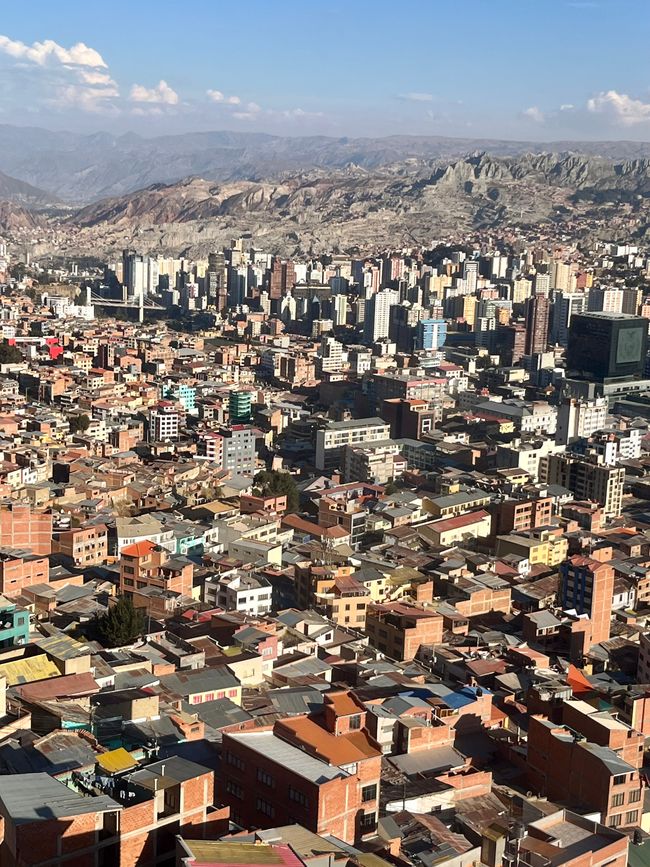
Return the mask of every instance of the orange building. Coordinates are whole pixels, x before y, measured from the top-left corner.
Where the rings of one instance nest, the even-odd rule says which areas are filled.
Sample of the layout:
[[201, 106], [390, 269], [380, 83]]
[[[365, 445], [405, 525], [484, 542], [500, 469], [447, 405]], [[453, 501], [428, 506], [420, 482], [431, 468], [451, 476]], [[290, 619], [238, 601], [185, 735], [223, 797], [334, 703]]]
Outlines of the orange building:
[[192, 562], [183, 557], [172, 557], [167, 549], [146, 540], [132, 544], [122, 549], [120, 561], [120, 592], [127, 597], [137, 591], [152, 588], [183, 595], [190, 595], [192, 590], [193, 568]]

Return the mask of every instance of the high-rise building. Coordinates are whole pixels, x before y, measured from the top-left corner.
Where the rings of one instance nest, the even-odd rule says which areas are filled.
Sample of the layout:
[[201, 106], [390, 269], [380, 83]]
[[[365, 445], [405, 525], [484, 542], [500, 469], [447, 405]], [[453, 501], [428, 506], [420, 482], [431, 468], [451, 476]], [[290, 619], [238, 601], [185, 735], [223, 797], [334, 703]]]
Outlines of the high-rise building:
[[517, 364], [526, 353], [526, 327], [522, 324], [515, 323], [510, 325], [500, 325], [497, 327], [496, 342], [496, 349], [500, 356], [502, 365], [507, 366], [512, 366]]
[[478, 283], [478, 272], [479, 264], [477, 260], [466, 260], [463, 265], [463, 275], [466, 285], [466, 290], [468, 294], [472, 294], [476, 291]]
[[551, 265], [550, 275], [551, 279], [551, 288], [562, 291], [571, 291], [572, 287], [572, 275], [571, 266], [565, 262], [553, 261]]
[[275, 257], [270, 273], [269, 294], [272, 301], [277, 301], [290, 289], [296, 284], [296, 272], [294, 263], [290, 260], [282, 260]]
[[621, 516], [625, 469], [621, 467], [612, 467], [593, 459], [572, 454], [549, 454], [545, 459], [545, 480], [547, 484], [559, 485], [571, 491], [578, 501], [586, 500], [598, 502], [602, 507], [603, 515], [609, 519]]
[[447, 335], [447, 322], [443, 319], [421, 319], [417, 324], [415, 330], [415, 349], [422, 350], [438, 350], [444, 345]]
[[343, 344], [330, 335], [326, 335], [321, 338], [319, 353], [321, 361], [321, 370], [331, 372], [341, 371], [343, 364]]
[[211, 252], [208, 257], [208, 267], [205, 276], [205, 288], [208, 300], [208, 304], [216, 307], [220, 313], [227, 309], [228, 301], [228, 272], [224, 254], [221, 252]]
[[581, 293], [558, 292], [553, 299], [550, 332], [550, 342], [564, 347], [568, 347], [569, 328], [573, 315], [581, 313], [585, 310], [586, 296]]
[[526, 301], [526, 356], [544, 352], [547, 348], [550, 304], [548, 297], [544, 295], [535, 295]]
[[551, 281], [549, 273], [536, 273], [534, 280], [534, 290], [535, 294], [548, 296], [550, 291], [550, 285]]
[[648, 321], [643, 318], [620, 313], [591, 312], [573, 315], [569, 332], [567, 359], [567, 368], [573, 374], [591, 381], [595, 380], [620, 379], [639, 377], [643, 374], [647, 351], [647, 339]]
[[399, 292], [389, 289], [384, 289], [371, 296], [366, 302], [364, 325], [364, 338], [366, 343], [371, 344], [378, 340], [388, 337], [390, 322], [390, 308], [399, 303]]
[[589, 290], [588, 297], [587, 311], [592, 312], [621, 313], [622, 309], [624, 296], [622, 290], [615, 288], [593, 288]]
[[575, 610], [578, 615], [587, 614], [591, 621], [591, 645], [609, 640], [614, 586], [614, 569], [609, 563], [576, 554], [560, 566], [559, 604], [566, 610]]
[[252, 391], [231, 391], [229, 395], [229, 418], [230, 424], [246, 424], [250, 423], [252, 414]]

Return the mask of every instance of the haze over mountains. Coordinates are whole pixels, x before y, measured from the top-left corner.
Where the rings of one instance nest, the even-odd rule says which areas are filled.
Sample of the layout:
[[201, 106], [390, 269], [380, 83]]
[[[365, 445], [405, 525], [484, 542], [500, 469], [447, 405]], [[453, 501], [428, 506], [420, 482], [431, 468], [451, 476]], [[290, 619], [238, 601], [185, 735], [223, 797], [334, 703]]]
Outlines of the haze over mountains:
[[0, 124], [0, 171], [47, 192], [51, 199], [71, 204], [84, 204], [104, 197], [120, 195], [158, 183], [170, 183], [194, 175], [213, 181], [269, 178], [284, 172], [308, 171], [314, 169], [339, 169], [351, 165], [372, 169], [410, 159], [453, 160], [476, 151], [483, 151], [496, 156], [512, 156], [524, 153], [577, 153], [624, 160], [650, 157], [650, 143], [625, 141], [619, 142], [538, 142], [411, 136], [393, 136], [382, 138], [283, 137], [265, 134], [222, 131], [146, 138], [132, 133], [116, 136], [110, 133], [79, 134]]
[[380, 139], [286, 138], [268, 135], [221, 132], [147, 139], [134, 135], [97, 134], [85, 136], [0, 126], [0, 187], [0, 232], [54, 221], [73, 236], [75, 244], [109, 252], [135, 242], [140, 249], [199, 255], [237, 235], [249, 233], [271, 250], [286, 252], [372, 246], [393, 243], [425, 243], [447, 231], [583, 218], [615, 221], [623, 211], [635, 221], [637, 236], [646, 233], [650, 203], [650, 142], [556, 142], [552, 144], [416, 137], [392, 137]]

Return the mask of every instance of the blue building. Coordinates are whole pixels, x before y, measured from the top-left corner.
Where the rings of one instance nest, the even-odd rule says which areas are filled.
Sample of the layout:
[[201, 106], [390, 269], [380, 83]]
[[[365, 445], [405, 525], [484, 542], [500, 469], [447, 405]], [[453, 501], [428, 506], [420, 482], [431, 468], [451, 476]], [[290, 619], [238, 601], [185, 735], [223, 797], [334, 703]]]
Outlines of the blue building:
[[29, 622], [29, 611], [22, 609], [18, 609], [16, 605], [4, 597], [0, 595], [0, 649], [6, 649], [18, 645], [25, 645], [28, 643], [30, 627]]
[[420, 350], [438, 350], [444, 345], [447, 335], [447, 322], [443, 319], [423, 319], [418, 322], [416, 326], [415, 339], [415, 349]]

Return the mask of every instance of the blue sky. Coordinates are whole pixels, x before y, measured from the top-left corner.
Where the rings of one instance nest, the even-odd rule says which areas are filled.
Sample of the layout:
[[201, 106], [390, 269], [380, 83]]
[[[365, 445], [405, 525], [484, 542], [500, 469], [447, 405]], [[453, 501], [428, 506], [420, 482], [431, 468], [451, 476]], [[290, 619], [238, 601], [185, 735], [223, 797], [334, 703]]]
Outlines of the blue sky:
[[22, 4], [3, 4], [0, 20], [0, 122], [89, 131], [106, 129], [154, 134], [213, 129], [247, 130], [289, 134], [370, 135], [412, 134], [550, 140], [563, 138], [650, 139], [650, 66], [646, 49], [650, 41], [650, 2], [646, 0], [342, 0], [183, 0], [113, 0], [88, 2], [32, 0]]

